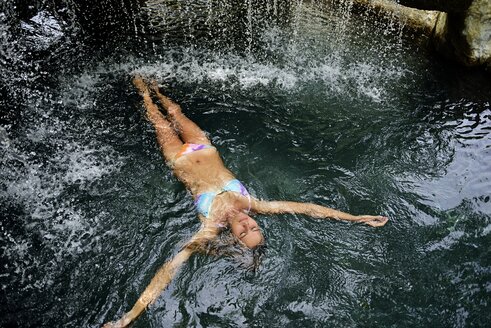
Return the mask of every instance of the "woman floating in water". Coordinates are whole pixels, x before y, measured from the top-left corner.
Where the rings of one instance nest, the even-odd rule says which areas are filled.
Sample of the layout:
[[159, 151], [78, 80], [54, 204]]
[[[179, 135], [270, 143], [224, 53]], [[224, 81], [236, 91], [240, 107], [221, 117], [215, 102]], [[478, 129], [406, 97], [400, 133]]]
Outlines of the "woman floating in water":
[[[244, 186], [224, 165], [217, 150], [200, 128], [183, 114], [179, 105], [160, 93], [157, 84], [149, 85], [138, 75], [133, 81], [144, 101], [147, 117], [154, 126], [159, 146], [167, 163], [172, 169], [176, 177], [184, 183], [193, 196], [202, 226], [178, 254], [159, 269], [132, 309], [116, 322], [108, 324], [104, 327], [126, 327], [144, 311], [148, 305], [154, 302], [164, 288], [168, 285], [178, 269], [193, 253], [206, 248], [206, 244], [213, 242], [224, 229], [229, 229], [235, 243], [253, 250], [264, 243], [264, 238], [258, 225], [250, 214], [279, 214], [283, 213], [307, 215], [319, 219], [333, 219], [364, 223], [374, 227], [384, 226], [389, 219], [385, 217], [365, 215], [356, 216], [315, 204], [284, 201], [264, 201], [253, 198]], [[167, 115], [162, 114], [151, 98], [151, 89], [162, 106], [167, 111]]]

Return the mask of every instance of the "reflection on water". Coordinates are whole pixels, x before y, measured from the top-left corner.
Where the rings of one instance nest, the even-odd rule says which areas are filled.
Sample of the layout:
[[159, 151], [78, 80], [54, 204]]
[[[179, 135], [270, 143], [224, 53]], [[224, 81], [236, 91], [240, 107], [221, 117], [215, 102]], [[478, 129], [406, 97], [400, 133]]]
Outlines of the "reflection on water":
[[[339, 4], [335, 15], [325, 3], [293, 2], [286, 6], [277, 1], [246, 1], [236, 6], [229, 2], [148, 1], [129, 15], [113, 19], [122, 25], [117, 41], [97, 42], [72, 2], [38, 5], [22, 12], [9, 7], [0, 14], [0, 82], [0, 198], [1, 300], [6, 309], [0, 317], [0, 326], [97, 326], [129, 310], [158, 267], [172, 256], [199, 227], [189, 194], [164, 165], [154, 141], [154, 132], [143, 116], [141, 103], [130, 83], [130, 75], [137, 72], [154, 77], [210, 135], [228, 165], [258, 198], [310, 201], [356, 213], [383, 213], [392, 217], [389, 226], [379, 229], [288, 215], [258, 218], [268, 241], [267, 254], [258, 273], [247, 272], [236, 260], [195, 256], [135, 327], [182, 325], [189, 326], [320, 326], [397, 325], [484, 326], [489, 319], [491, 210], [490, 189], [491, 170], [490, 91], [487, 76], [453, 70], [415, 48], [401, 37], [396, 25], [392, 31], [350, 14], [350, 1]], [[108, 1], [97, 5], [107, 9]]]

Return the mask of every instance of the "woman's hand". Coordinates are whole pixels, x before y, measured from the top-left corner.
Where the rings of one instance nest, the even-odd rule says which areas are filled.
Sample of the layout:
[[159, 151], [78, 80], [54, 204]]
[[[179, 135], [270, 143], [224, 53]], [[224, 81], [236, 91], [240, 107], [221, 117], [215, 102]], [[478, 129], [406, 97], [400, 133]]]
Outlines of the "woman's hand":
[[104, 325], [102, 328], [124, 328], [128, 326], [131, 322], [129, 321], [123, 320], [125, 319], [121, 319], [115, 322], [109, 322], [105, 324]]
[[388, 219], [387, 217], [381, 216], [361, 215], [359, 216], [357, 216], [358, 222], [362, 222], [373, 227], [378, 227], [383, 226], [387, 223]]

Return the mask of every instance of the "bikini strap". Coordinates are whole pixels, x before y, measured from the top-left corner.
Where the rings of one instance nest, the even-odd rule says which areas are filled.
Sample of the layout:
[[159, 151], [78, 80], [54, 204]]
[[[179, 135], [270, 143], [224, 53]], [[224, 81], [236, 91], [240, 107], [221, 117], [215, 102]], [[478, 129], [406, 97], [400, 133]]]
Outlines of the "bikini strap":
[[196, 199], [194, 203], [199, 213], [206, 217], [204, 218], [209, 218], [210, 213], [212, 204], [217, 194], [213, 192], [204, 192], [206, 193], [199, 194]]
[[215, 148], [215, 147], [211, 145], [199, 144], [188, 143], [184, 143], [181, 148], [180, 150], [175, 157], [176, 159], [184, 155], [190, 154], [190, 153], [204, 149]]
[[206, 217], [204, 218], [209, 218], [210, 213], [213, 202], [216, 196], [221, 193], [230, 191], [238, 193], [248, 199], [248, 205], [247, 213], [249, 213], [251, 209], [252, 205], [251, 197], [249, 193], [243, 184], [237, 179], [232, 179], [224, 186], [220, 192], [205, 192], [198, 195], [195, 200], [194, 203], [199, 213]]
[[222, 188], [223, 192], [228, 191], [232, 191], [240, 194], [243, 196], [248, 198], [249, 208], [248, 206], [247, 212], [249, 213], [251, 209], [251, 197], [249, 193], [243, 184], [237, 179], [232, 179]]

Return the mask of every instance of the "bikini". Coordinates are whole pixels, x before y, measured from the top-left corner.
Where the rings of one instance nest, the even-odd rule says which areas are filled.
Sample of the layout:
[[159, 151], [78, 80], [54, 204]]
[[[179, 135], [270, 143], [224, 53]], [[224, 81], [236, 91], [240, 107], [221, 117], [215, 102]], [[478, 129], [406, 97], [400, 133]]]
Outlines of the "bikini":
[[[249, 207], [247, 211], [249, 212], [251, 208], [251, 200], [250, 195], [246, 188], [238, 179], [232, 179], [227, 182], [224, 185], [220, 190], [216, 191], [205, 192], [198, 195], [195, 200], [194, 203], [199, 213], [203, 215], [205, 218], [209, 218], [210, 213], [213, 202], [215, 197], [225, 192], [235, 192], [243, 196], [248, 198], [249, 202]], [[180, 151], [176, 156], [176, 159], [184, 155], [189, 154], [193, 152], [205, 149], [214, 148], [213, 146], [200, 144], [185, 143], [182, 147]]]
[[204, 149], [216, 148], [214, 146], [201, 144], [186, 143], [185, 142], [178, 153], [177, 152], [176, 159], [184, 155], [197, 151]]

